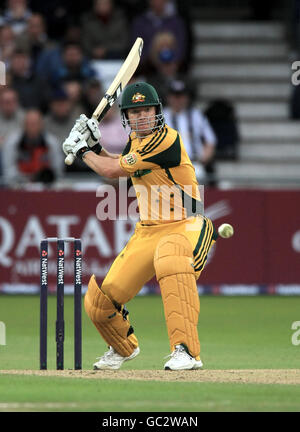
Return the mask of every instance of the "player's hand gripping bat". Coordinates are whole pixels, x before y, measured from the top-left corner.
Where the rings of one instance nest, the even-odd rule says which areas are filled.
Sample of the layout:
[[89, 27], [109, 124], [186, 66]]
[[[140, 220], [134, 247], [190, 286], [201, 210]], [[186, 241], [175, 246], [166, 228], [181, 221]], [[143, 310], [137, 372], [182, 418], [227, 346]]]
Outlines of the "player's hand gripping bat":
[[[138, 37], [135, 42], [130, 51], [127, 57], [109, 88], [104, 96], [101, 100], [94, 112], [91, 118], [95, 118], [100, 123], [107, 112], [111, 107], [117, 99], [135, 72], [140, 61], [143, 45], [143, 38]], [[65, 159], [65, 165], [70, 165], [75, 161], [75, 156], [70, 152]]]

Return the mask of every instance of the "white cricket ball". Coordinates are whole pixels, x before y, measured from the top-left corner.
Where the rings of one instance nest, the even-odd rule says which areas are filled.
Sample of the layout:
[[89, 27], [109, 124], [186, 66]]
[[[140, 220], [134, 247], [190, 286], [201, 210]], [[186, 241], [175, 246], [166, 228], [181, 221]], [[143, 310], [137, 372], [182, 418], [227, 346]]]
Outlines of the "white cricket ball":
[[218, 231], [219, 235], [223, 238], [229, 238], [234, 234], [234, 230], [232, 226], [233, 225], [227, 224], [229, 223], [225, 223], [220, 226], [219, 225]]

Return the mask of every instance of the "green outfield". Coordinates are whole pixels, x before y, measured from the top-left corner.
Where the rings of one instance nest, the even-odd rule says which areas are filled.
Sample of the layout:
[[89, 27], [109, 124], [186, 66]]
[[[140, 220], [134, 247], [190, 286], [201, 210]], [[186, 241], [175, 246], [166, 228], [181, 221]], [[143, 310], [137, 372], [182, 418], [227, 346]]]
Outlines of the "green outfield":
[[[37, 376], [1, 373], [0, 378], [0, 387], [6, 391], [0, 391], [0, 411], [163, 411], [196, 411], [300, 411], [300, 345], [292, 345], [292, 323], [300, 320], [300, 299], [296, 297], [200, 297], [201, 308], [199, 324], [199, 332], [201, 344], [201, 356], [205, 371], [186, 371], [179, 375], [170, 371], [161, 372], [169, 349], [161, 299], [157, 296], [137, 297], [127, 305], [132, 323], [140, 342], [141, 353], [134, 361], [123, 364], [122, 371], [115, 371], [113, 376], [89, 372], [70, 376]], [[1, 296], [0, 298], [0, 320], [6, 325], [6, 346], [0, 345], [0, 370], [39, 370], [39, 298], [35, 296]], [[83, 310], [83, 370], [91, 371], [93, 361], [107, 349]], [[65, 344], [65, 369], [73, 369], [73, 298], [69, 296], [65, 298], [66, 339]], [[49, 299], [48, 355], [48, 369], [55, 369], [55, 332], [56, 298], [52, 295]], [[250, 370], [245, 381], [243, 373], [239, 379], [239, 370]], [[290, 372], [294, 372], [295, 382], [290, 376]]]

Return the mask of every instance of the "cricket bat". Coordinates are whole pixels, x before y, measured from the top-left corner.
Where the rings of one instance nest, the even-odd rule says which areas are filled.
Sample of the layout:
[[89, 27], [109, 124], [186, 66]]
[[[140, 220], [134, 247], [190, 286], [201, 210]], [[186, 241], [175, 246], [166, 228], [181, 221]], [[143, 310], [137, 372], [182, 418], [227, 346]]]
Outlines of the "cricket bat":
[[[143, 38], [138, 37], [132, 47], [126, 59], [122, 65], [118, 73], [98, 105], [95, 110], [92, 116], [100, 122], [115, 102], [133, 75], [137, 68], [140, 61], [143, 45]], [[65, 159], [65, 164], [70, 165], [75, 161], [75, 157], [71, 152]]]

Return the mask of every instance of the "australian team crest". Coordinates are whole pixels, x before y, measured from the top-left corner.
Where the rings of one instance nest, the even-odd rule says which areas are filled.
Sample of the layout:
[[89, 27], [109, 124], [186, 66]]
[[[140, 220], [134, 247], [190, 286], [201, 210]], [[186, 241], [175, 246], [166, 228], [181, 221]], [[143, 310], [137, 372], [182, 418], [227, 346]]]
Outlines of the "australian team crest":
[[132, 97], [132, 101], [133, 103], [144, 102], [146, 97], [146, 96], [140, 93], [135, 93]]

